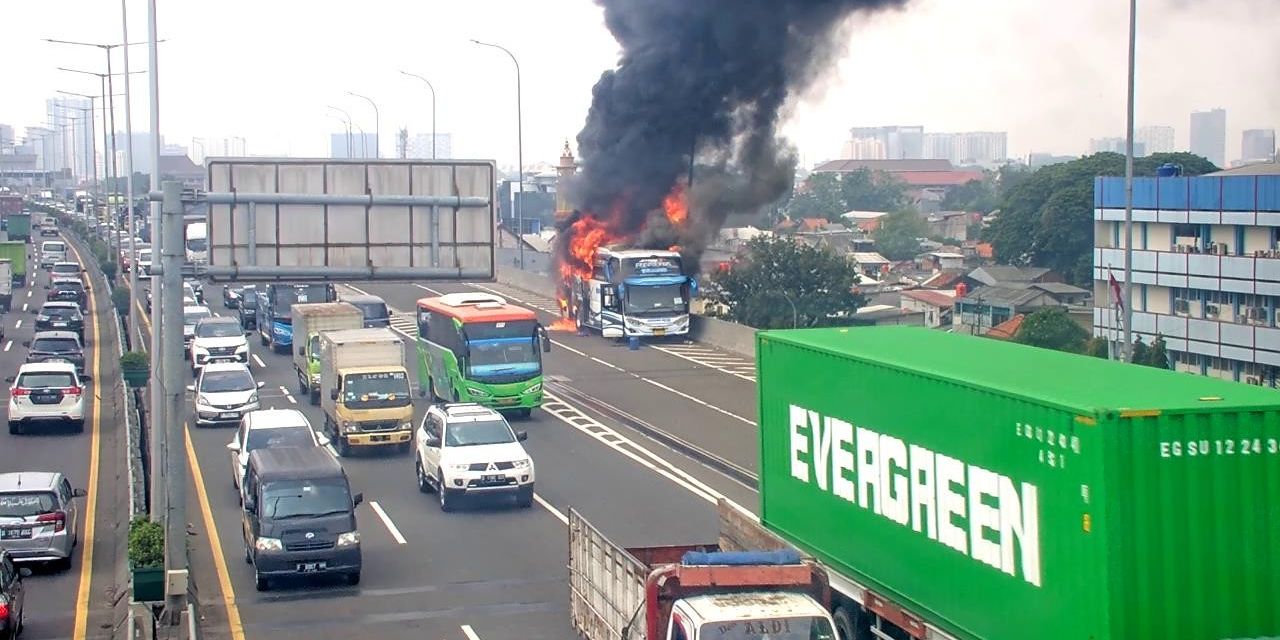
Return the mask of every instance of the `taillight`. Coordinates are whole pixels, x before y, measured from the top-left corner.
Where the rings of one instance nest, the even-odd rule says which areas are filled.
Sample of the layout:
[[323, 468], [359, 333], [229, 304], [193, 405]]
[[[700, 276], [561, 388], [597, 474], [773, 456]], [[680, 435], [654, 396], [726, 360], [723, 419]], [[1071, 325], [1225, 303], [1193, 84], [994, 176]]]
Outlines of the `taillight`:
[[18, 387], [14, 387], [12, 391], [11, 395], [16, 396], [26, 396], [30, 394], [30, 390], [24, 388]]
[[55, 533], [64, 531], [66, 520], [66, 512], [58, 511], [53, 512], [39, 515], [36, 520], [37, 523], [53, 523]]
[[63, 390], [67, 395], [80, 396], [83, 392], [83, 387], [77, 386], [69, 388]]
[[9, 616], [9, 604], [7, 598], [0, 598], [0, 619], [4, 620], [8, 620]]

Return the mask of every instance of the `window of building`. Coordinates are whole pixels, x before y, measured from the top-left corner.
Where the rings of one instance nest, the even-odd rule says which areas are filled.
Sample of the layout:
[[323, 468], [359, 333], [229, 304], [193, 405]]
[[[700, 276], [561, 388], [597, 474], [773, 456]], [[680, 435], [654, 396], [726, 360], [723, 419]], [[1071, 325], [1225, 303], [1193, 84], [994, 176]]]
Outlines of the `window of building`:
[[1172, 297], [1171, 306], [1174, 315], [1185, 316], [1189, 314], [1190, 310], [1190, 300], [1191, 294], [1187, 289], [1171, 288], [1170, 291]]
[[1235, 228], [1235, 248], [1234, 255], [1244, 255], [1244, 251], [1246, 230], [1244, 226], [1237, 225]]
[[1206, 235], [1202, 229], [1202, 225], [1190, 224], [1174, 224], [1172, 233], [1173, 237], [1174, 250], [1185, 253], [1197, 253], [1201, 251], [1201, 247], [1202, 241]]

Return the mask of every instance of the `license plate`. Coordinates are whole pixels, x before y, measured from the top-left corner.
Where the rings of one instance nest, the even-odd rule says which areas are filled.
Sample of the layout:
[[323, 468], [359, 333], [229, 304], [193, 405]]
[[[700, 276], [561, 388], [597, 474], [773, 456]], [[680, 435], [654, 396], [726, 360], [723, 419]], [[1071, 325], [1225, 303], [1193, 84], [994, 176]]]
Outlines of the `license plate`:
[[653, 330], [653, 335], [658, 336], [666, 335], [665, 334], [665, 328], [656, 328], [654, 329]]
[[309, 562], [307, 563], [297, 563], [297, 572], [302, 573], [310, 573], [327, 570], [327, 562]]
[[239, 414], [234, 412], [225, 412], [218, 415], [222, 419], [235, 419], [239, 417]]
[[504, 405], [514, 404], [518, 402], [518, 398], [514, 398], [508, 397], [510, 398], [499, 398], [496, 403]]
[[0, 539], [26, 539], [32, 537], [32, 528], [23, 528], [21, 529], [8, 529], [0, 530]]
[[67, 327], [69, 323], [63, 322], [54, 322], [53, 321], [52, 326], [57, 327]]
[[370, 442], [390, 442], [390, 437], [385, 435], [375, 435], [370, 437]]
[[501, 483], [505, 482], [505, 476], [499, 475], [482, 475], [482, 481], [486, 483], [494, 484]]

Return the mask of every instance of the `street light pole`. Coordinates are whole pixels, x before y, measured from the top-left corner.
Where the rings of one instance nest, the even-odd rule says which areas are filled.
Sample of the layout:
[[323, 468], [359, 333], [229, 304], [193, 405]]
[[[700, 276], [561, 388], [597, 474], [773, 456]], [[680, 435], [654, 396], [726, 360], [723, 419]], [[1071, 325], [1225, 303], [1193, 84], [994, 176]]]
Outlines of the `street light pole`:
[[[521, 74], [519, 62], [512, 52], [503, 46], [472, 39], [472, 42], [478, 45], [499, 49], [507, 54], [515, 65], [516, 73], [517, 105], [518, 171], [519, 189], [517, 193], [522, 194], [524, 177], [522, 147], [522, 111]], [[518, 254], [519, 258], [519, 266], [523, 270], [525, 266], [524, 255], [524, 233], [521, 200], [520, 195], [514, 195], [514, 206], [516, 217]]]
[[1123, 318], [1123, 346], [1122, 357], [1125, 362], [1131, 362], [1133, 349], [1131, 328], [1132, 320], [1132, 251], [1133, 235], [1132, 231], [1133, 199], [1135, 92], [1136, 34], [1136, 0], [1130, 0], [1129, 7], [1130, 11], [1128, 53], [1126, 159], [1125, 170], [1125, 204], [1124, 227], [1125, 234], [1124, 263], [1125, 283], [1124, 281], [1122, 310]]
[[133, 154], [133, 135], [131, 115], [131, 80], [129, 76], [129, 58], [127, 10], [127, 0], [121, 0], [122, 38], [124, 43], [122, 47], [125, 94], [126, 155], [125, 162], [128, 230], [129, 234], [129, 257], [130, 261], [128, 331], [133, 332], [137, 325], [136, 309], [137, 305], [138, 286], [135, 239], [137, 235], [134, 206], [133, 175], [134, 171]]
[[420, 80], [427, 86], [431, 93], [432, 107], [432, 160], [437, 158], [436, 150], [437, 140], [436, 115], [437, 113], [436, 106], [436, 93], [431, 82], [422, 76], [401, 70], [400, 73]]
[[59, 90], [58, 93], [80, 97], [90, 101], [90, 106], [88, 110], [88, 116], [86, 119], [89, 129], [90, 154], [89, 159], [90, 168], [92, 175], [92, 198], [96, 208], [96, 201], [99, 193], [97, 169], [96, 154], [96, 135], [93, 116], [96, 109], [96, 104], [97, 96], [93, 96]]
[[354, 158], [353, 149], [351, 127], [352, 129], [352, 120], [349, 113], [343, 109], [331, 105], [327, 105], [327, 108], [337, 111], [343, 114], [346, 127], [347, 140], [346, 149], [348, 158]]
[[366, 100], [373, 108], [375, 112], [375, 157], [380, 159], [380, 114], [376, 103], [369, 97], [348, 91], [346, 94]]

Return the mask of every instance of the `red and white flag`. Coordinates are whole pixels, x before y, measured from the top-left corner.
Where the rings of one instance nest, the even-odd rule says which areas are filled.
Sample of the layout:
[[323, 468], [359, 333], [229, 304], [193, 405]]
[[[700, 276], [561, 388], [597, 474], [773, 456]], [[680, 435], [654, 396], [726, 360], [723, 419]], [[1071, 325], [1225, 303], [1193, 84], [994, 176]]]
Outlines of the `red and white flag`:
[[1121, 312], [1124, 310], [1124, 303], [1123, 294], [1120, 286], [1109, 267], [1108, 272], [1110, 291], [1113, 302]]

